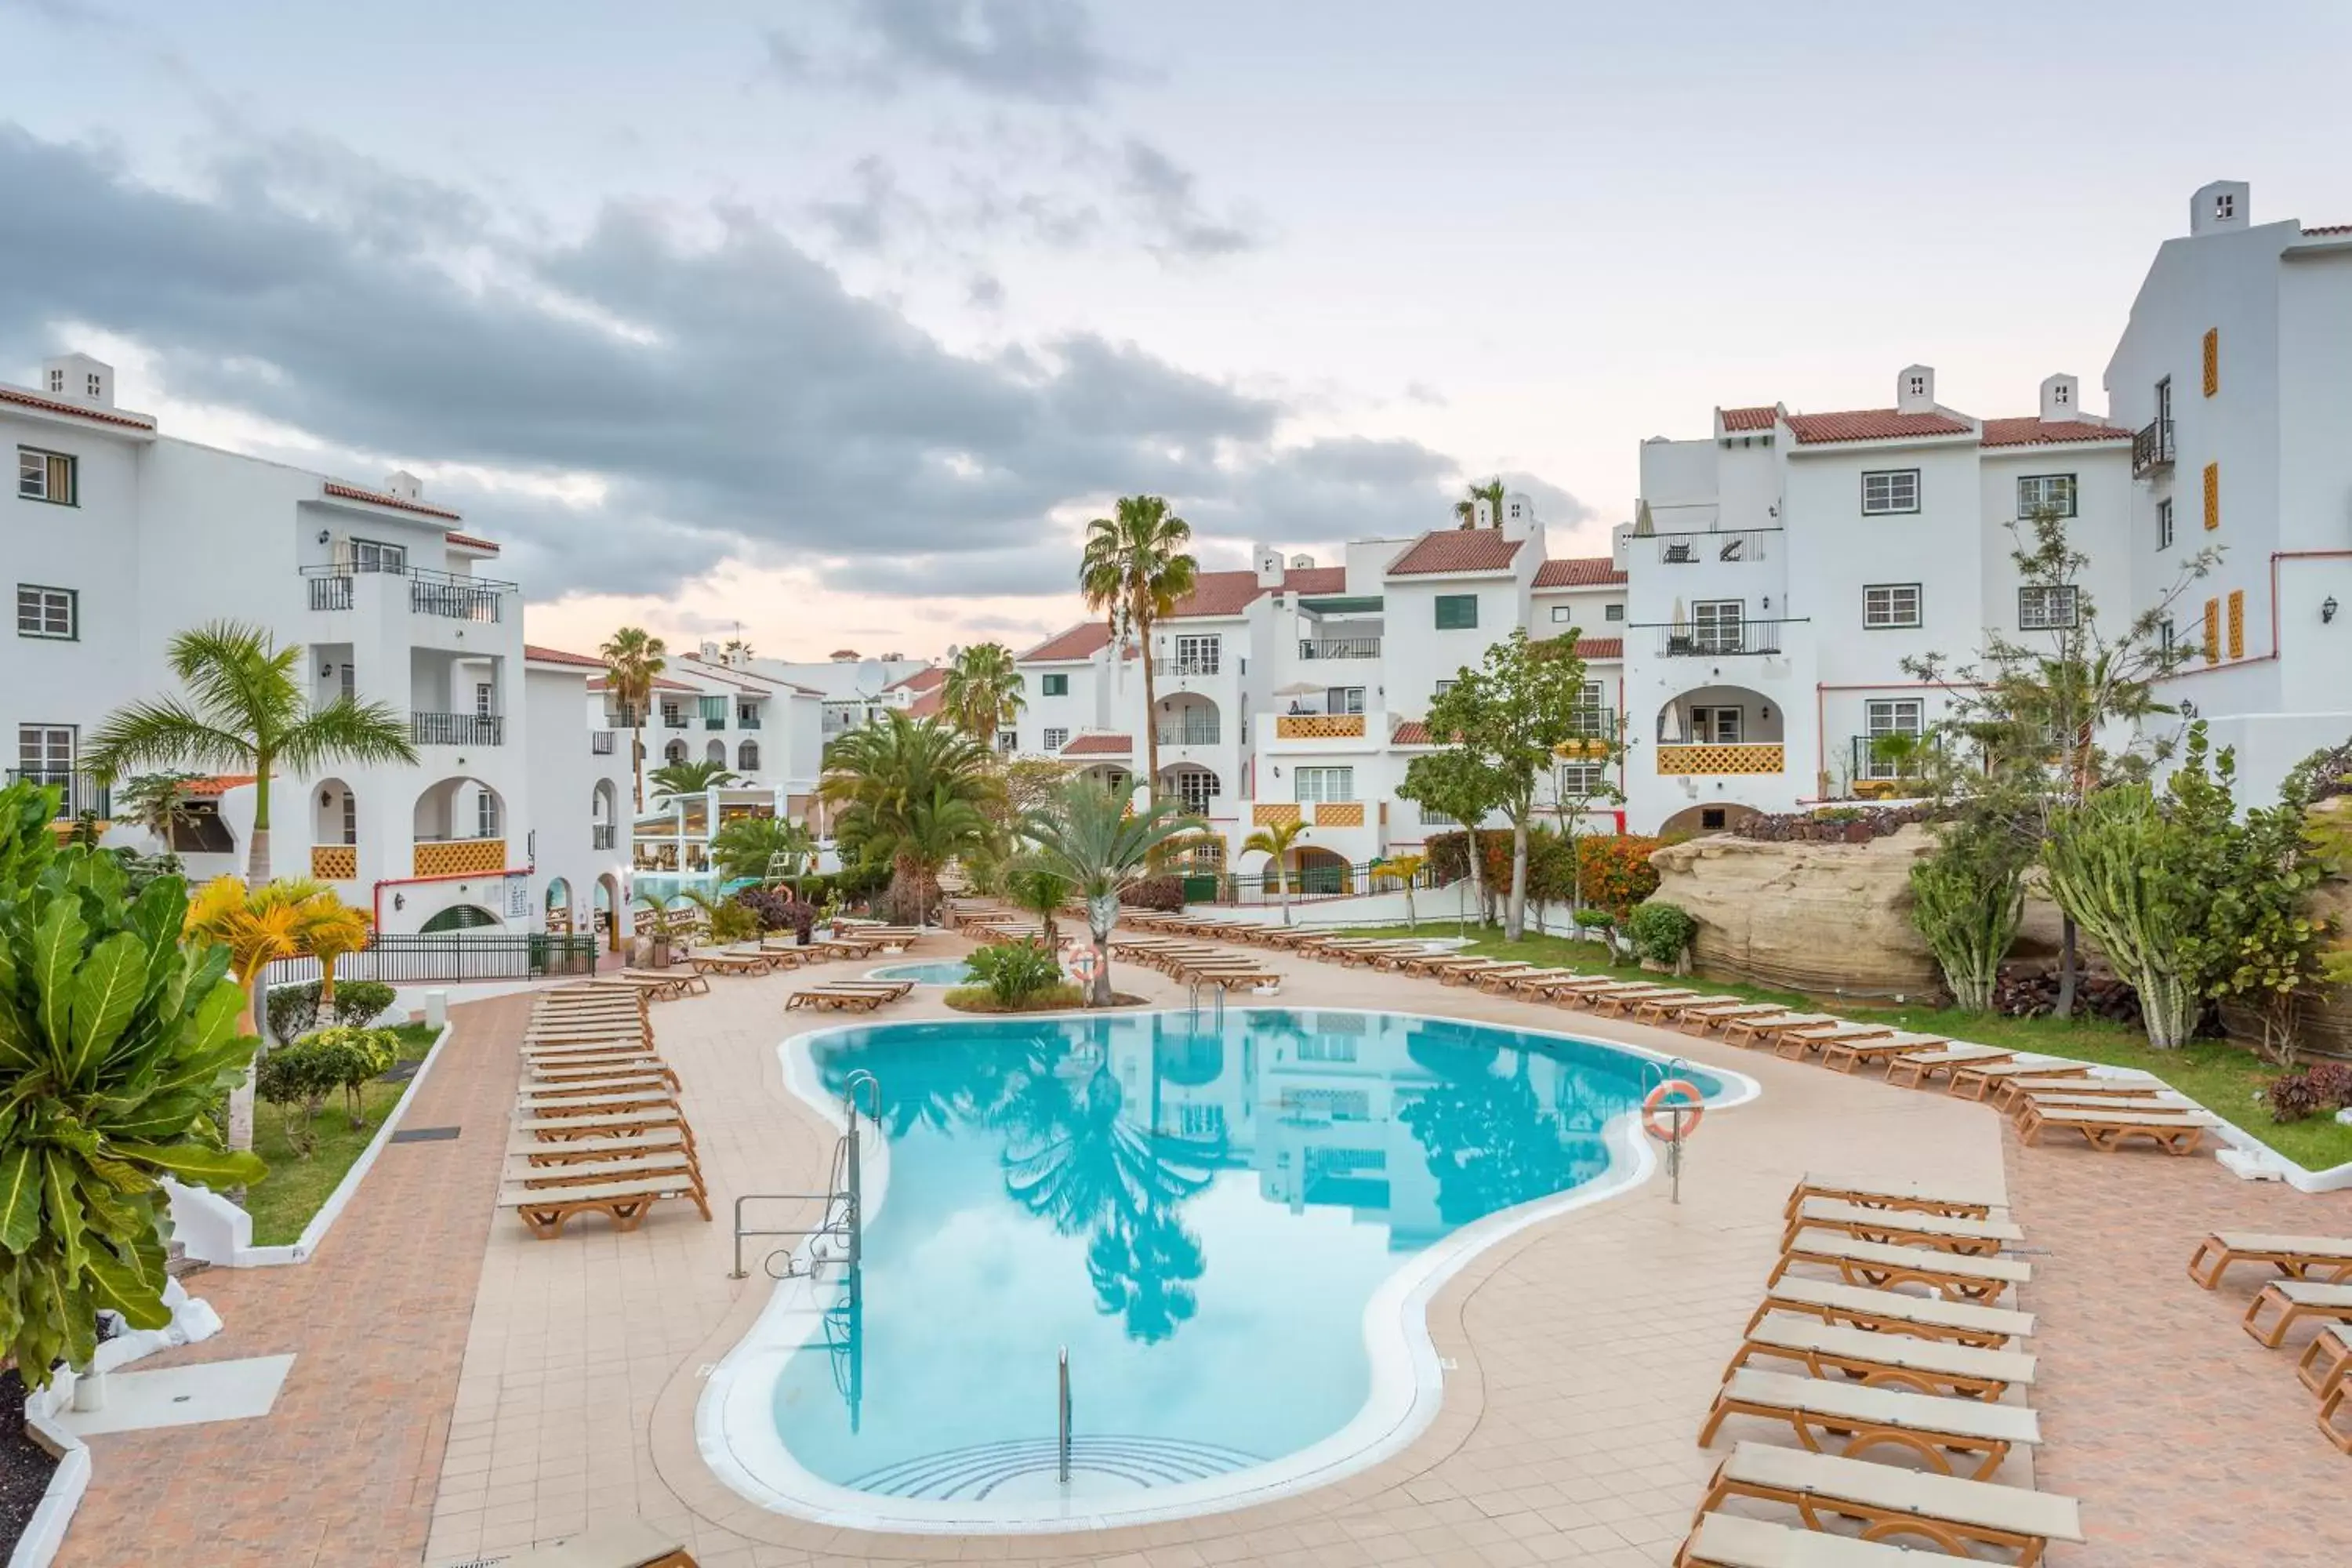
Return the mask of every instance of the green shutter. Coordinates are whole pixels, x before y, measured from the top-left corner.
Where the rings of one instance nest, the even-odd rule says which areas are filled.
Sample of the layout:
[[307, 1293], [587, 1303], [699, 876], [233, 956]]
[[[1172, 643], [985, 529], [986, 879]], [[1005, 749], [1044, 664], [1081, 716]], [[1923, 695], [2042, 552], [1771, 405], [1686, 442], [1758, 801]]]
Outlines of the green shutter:
[[1477, 599], [1475, 595], [1436, 595], [1435, 602], [1435, 629], [1475, 629], [1477, 626]]
[[1042, 694], [1045, 696], [1067, 695], [1069, 677], [1066, 674], [1045, 674], [1042, 679]]

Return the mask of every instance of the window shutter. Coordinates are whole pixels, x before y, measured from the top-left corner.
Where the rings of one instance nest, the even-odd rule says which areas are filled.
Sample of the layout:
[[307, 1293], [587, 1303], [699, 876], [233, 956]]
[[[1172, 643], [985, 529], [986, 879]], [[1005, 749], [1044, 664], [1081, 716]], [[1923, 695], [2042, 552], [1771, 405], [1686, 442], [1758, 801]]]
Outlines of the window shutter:
[[2220, 611], [2219, 600], [2209, 599], [2204, 603], [2202, 641], [2204, 661], [2210, 665], [2219, 661], [2221, 651]]
[[2227, 643], [2229, 658], [2234, 660], [2244, 658], [2244, 591], [2233, 589], [2228, 595], [2227, 616]]
[[2220, 521], [2219, 470], [2217, 462], [2205, 465], [2202, 476], [2204, 516], [2204, 528], [2209, 531], [2218, 530]]
[[2202, 340], [2202, 395], [2209, 398], [2218, 395], [2219, 385], [2218, 328], [2207, 329]]

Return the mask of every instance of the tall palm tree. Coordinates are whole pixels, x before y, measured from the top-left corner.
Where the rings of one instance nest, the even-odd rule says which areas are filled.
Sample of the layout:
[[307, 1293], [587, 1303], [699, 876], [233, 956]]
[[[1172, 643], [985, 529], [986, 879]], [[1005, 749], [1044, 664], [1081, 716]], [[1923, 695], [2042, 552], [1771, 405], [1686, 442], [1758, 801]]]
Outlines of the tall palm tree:
[[645, 753], [643, 731], [657, 679], [666, 668], [666, 642], [639, 627], [623, 626], [601, 646], [598, 652], [604, 662], [608, 694], [618, 700], [631, 723], [635, 808], [642, 812], [644, 805]]
[[669, 762], [648, 775], [658, 795], [667, 797], [700, 794], [715, 785], [724, 785], [737, 782], [740, 776], [720, 762], [709, 760]]
[[1396, 880], [1403, 891], [1408, 919], [1408, 931], [1417, 930], [1417, 920], [1414, 910], [1413, 894], [1416, 883], [1426, 866], [1427, 858], [1424, 854], [1406, 853], [1388, 856], [1376, 873], [1381, 877]]
[[1091, 1005], [1109, 1005], [1113, 999], [1108, 943], [1117, 920], [1121, 892], [1149, 874], [1155, 849], [1167, 841], [1204, 830], [1199, 819], [1185, 816], [1180, 802], [1152, 800], [1141, 811], [1129, 815], [1127, 798], [1093, 779], [1073, 780], [1057, 803], [1025, 818], [1022, 829], [1034, 845], [1038, 860], [1064, 878], [1084, 900], [1096, 963]]
[[1240, 847], [1243, 853], [1260, 852], [1270, 856], [1276, 871], [1284, 925], [1291, 924], [1289, 885], [1287, 873], [1294, 843], [1307, 831], [1304, 817], [1271, 823], [1259, 827], [1245, 838]]
[[223, 620], [177, 634], [169, 644], [168, 663], [194, 702], [169, 698], [133, 703], [114, 711], [97, 728], [87, 763], [100, 783], [110, 785], [136, 768], [180, 764], [219, 773], [251, 771], [255, 778], [255, 817], [248, 851], [247, 880], [257, 887], [270, 880], [270, 801], [273, 773], [282, 765], [291, 774], [314, 774], [335, 763], [417, 763], [406, 722], [385, 703], [361, 704], [347, 696], [315, 709], [305, 697], [296, 673], [305, 655], [301, 644], [278, 648], [266, 628]]
[[1489, 503], [1491, 514], [1498, 526], [1503, 517], [1507, 489], [1502, 480], [1497, 477], [1484, 483], [1466, 486], [1465, 498], [1454, 504], [1458, 528], [1468, 529], [1475, 527], [1477, 501], [1485, 500]]
[[992, 746], [1004, 721], [1025, 708], [1023, 679], [1010, 649], [1001, 643], [988, 642], [969, 646], [957, 654], [946, 673], [941, 690], [942, 710], [953, 725], [982, 744]]
[[1005, 900], [1015, 908], [1036, 916], [1041, 923], [1045, 943], [1049, 950], [1059, 949], [1057, 918], [1074, 889], [1068, 878], [1032, 852], [1016, 857], [1004, 867], [1001, 880]]
[[1088, 524], [1079, 574], [1080, 586], [1089, 610], [1106, 614], [1114, 639], [1134, 638], [1141, 647], [1145, 702], [1146, 784], [1156, 801], [1160, 778], [1154, 671], [1150, 651], [1152, 627], [1194, 590], [1198, 566], [1188, 548], [1192, 539], [1188, 522], [1171, 513], [1166, 500], [1154, 496], [1120, 497], [1112, 518], [1097, 518]]
[[[273, 961], [303, 953], [303, 931], [314, 913], [314, 901], [334, 897], [322, 884], [299, 879], [249, 887], [233, 875], [225, 875], [205, 884], [191, 898], [184, 920], [183, 935], [185, 940], [220, 944], [229, 950], [230, 970], [246, 995], [238, 1022], [239, 1034], [256, 1034], [261, 998], [257, 991], [264, 970]], [[228, 1142], [233, 1149], [250, 1150], [253, 1139], [254, 1080], [249, 1071], [229, 1097]]]
[[875, 723], [849, 731], [828, 746], [820, 795], [841, 808], [835, 819], [835, 835], [845, 857], [856, 857], [869, 865], [889, 862], [893, 872], [892, 897], [904, 917], [919, 920], [930, 905], [933, 879], [949, 858], [983, 843], [992, 828], [985, 811], [998, 804], [1003, 789], [986, 748], [961, 731], [892, 710]]

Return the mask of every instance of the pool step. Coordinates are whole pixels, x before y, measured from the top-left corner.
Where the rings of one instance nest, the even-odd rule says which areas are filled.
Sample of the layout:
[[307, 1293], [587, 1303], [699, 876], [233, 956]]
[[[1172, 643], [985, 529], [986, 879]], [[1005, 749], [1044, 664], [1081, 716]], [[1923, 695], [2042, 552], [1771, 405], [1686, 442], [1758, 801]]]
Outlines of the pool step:
[[[887, 1496], [943, 1500], [981, 1500], [1016, 1479], [1058, 1471], [1058, 1450], [1053, 1438], [1006, 1441], [941, 1451], [879, 1468], [847, 1483], [856, 1489]], [[1152, 1436], [1084, 1436], [1072, 1438], [1072, 1473], [1094, 1473], [1148, 1488], [1197, 1480], [1262, 1463], [1262, 1457], [1220, 1445]]]

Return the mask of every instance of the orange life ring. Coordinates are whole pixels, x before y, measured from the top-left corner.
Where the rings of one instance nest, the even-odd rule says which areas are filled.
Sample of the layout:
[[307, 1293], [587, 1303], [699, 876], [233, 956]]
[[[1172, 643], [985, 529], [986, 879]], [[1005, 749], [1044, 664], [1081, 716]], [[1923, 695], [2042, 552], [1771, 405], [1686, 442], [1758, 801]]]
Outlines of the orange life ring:
[[1643, 1103], [1643, 1127], [1649, 1136], [1663, 1143], [1675, 1140], [1674, 1118], [1660, 1116], [1660, 1110], [1671, 1097], [1686, 1101], [1689, 1107], [1682, 1118], [1682, 1133], [1685, 1138], [1697, 1128], [1703, 1119], [1704, 1095], [1687, 1080], [1676, 1079], [1663, 1081], [1646, 1095]]

